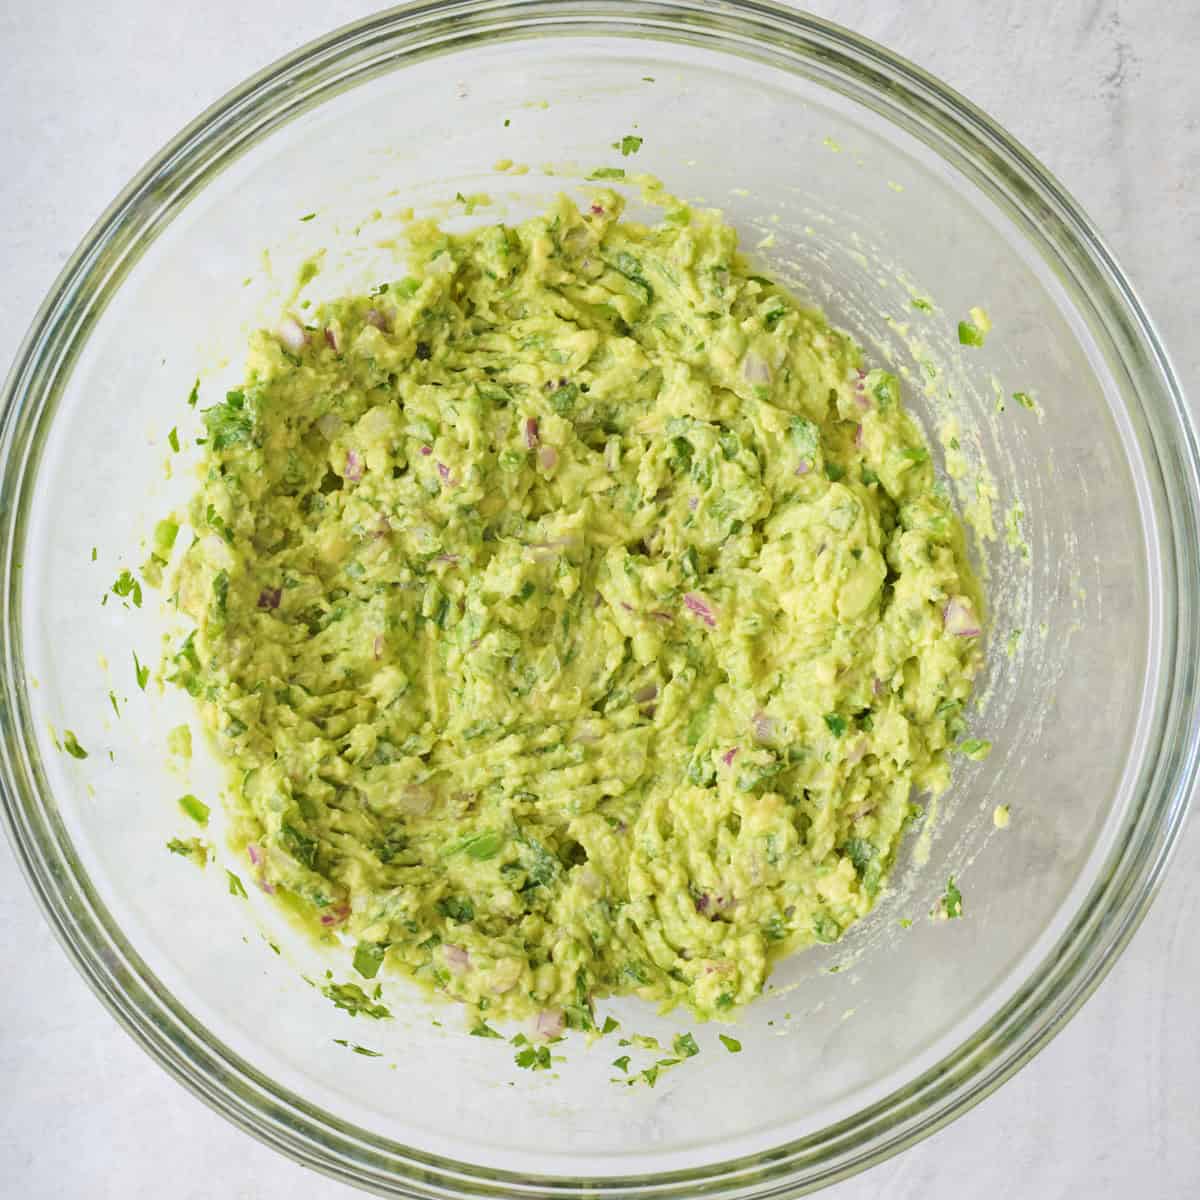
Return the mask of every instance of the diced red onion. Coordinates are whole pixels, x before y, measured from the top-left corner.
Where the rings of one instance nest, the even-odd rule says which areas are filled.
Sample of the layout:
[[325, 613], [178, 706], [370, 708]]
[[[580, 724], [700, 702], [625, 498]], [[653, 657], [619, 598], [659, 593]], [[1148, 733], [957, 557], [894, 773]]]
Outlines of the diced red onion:
[[806, 459], [801, 459], [799, 464], [796, 469], [795, 474], [798, 476], [803, 476], [809, 473], [811, 469], [811, 463]]
[[884, 681], [877, 677], [874, 677], [872, 686], [873, 694], [877, 697], [884, 695], [885, 686]]
[[647, 703], [657, 698], [658, 692], [658, 688], [656, 684], [648, 684], [634, 693], [634, 700], [639, 703]]
[[432, 448], [428, 445], [420, 447], [420, 454], [423, 456], [430, 456], [432, 453]]
[[605, 212], [604, 207], [598, 203], [592, 203], [590, 206], [590, 214], [597, 216], [603, 216]]
[[386, 315], [378, 309], [372, 308], [367, 311], [365, 318], [366, 323], [384, 332], [390, 331], [390, 321]]
[[325, 340], [328, 346], [336, 352], [340, 353], [341, 348], [340, 343], [340, 332], [336, 326], [330, 325], [325, 328], [324, 333]]
[[766, 742], [772, 740], [776, 734], [776, 725], [773, 719], [760, 710], [754, 716], [752, 721], [755, 737], [760, 741]]
[[433, 561], [453, 565], [459, 563], [459, 556], [452, 554], [443, 554], [435, 556]]
[[982, 629], [969, 600], [961, 596], [952, 596], [943, 609], [944, 628], [946, 633], [961, 637], [971, 637], [980, 636]]
[[742, 373], [745, 380], [752, 385], [765, 385], [770, 383], [772, 376], [769, 364], [759, 355], [753, 351], [748, 351], [742, 360]]
[[688, 504], [689, 511], [694, 512], [698, 509], [699, 503], [698, 497], [691, 497]]
[[348, 450], [345, 463], [344, 478], [354, 484], [362, 480], [364, 469], [361, 457], [353, 450]]
[[453, 486], [450, 468], [439, 461], [436, 465], [439, 475], [446, 486]]
[[277, 329], [278, 336], [283, 344], [294, 353], [299, 353], [309, 341], [308, 334], [302, 325], [292, 316], [288, 313], [282, 320]]
[[731, 766], [738, 752], [738, 748], [734, 747], [721, 756], [723, 763], [727, 766]]
[[325, 413], [316, 422], [316, 426], [319, 432], [328, 440], [332, 440], [344, 427], [345, 422], [341, 416], [335, 413]]
[[863, 426], [861, 422], [857, 425], [854, 437], [854, 444], [857, 448], [861, 448], [863, 444]]
[[655, 610], [647, 614], [650, 618], [663, 623], [671, 623], [673, 619], [672, 615], [663, 611]]
[[542, 1009], [538, 1014], [535, 1021], [535, 1034], [545, 1040], [551, 1040], [562, 1036], [565, 1028], [565, 1018], [562, 1009]]
[[344, 922], [350, 913], [350, 907], [344, 903], [335, 908], [332, 912], [321, 914], [320, 923], [325, 926], [332, 926]]
[[457, 975], [463, 975], [472, 969], [469, 953], [462, 947], [448, 943], [443, 946], [443, 955], [447, 966], [451, 972]]
[[260, 875], [257, 880], [258, 887], [267, 895], [276, 895], [276, 887], [268, 881], [264, 876]]
[[536, 448], [539, 443], [539, 425], [537, 419], [532, 417], [527, 419], [524, 424], [524, 438], [526, 447], [530, 449]]
[[257, 604], [258, 609], [270, 610], [274, 610], [278, 608], [281, 602], [281, 596], [282, 590], [280, 586], [275, 588], [264, 588], [260, 593]]
[[683, 598], [685, 606], [691, 611], [697, 614], [710, 627], [715, 628], [717, 623], [716, 615], [708, 601], [698, 593], [686, 593]]
[[427, 788], [416, 785], [407, 785], [399, 791], [397, 799], [400, 807], [413, 815], [423, 815], [429, 811], [433, 803], [433, 797]]
[[263, 864], [263, 857], [260, 849], [255, 843], [249, 843], [247, 847], [248, 858], [252, 865], [257, 866]]
[[558, 452], [554, 447], [546, 445], [541, 447], [538, 453], [538, 461], [543, 470], [548, 471], [552, 471], [558, 463]]

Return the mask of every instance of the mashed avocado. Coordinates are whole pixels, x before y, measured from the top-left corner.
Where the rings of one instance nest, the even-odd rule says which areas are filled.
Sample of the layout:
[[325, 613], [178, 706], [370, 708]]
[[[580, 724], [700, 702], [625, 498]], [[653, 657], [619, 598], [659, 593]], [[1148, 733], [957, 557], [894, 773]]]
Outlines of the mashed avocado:
[[196, 625], [169, 670], [197, 699], [231, 769], [230, 803], [259, 883], [357, 944], [356, 967], [369, 977], [385, 966], [500, 1018], [550, 1010], [550, 1026], [590, 1027], [594, 997], [629, 992], [706, 1016], [728, 1013], [761, 993], [773, 959], [813, 942], [832, 942], [873, 906], [915, 807], [910, 794], [943, 789], [980, 652], [980, 600], [963, 552], [962, 532], [892, 375], [864, 368], [859, 347], [772, 281], [750, 273], [720, 215], [672, 207], [656, 228], [622, 221], [620, 197], [602, 190], [582, 212], [562, 197], [541, 218], [452, 237], [428, 222], [412, 225], [412, 275], [255, 338], [245, 385], [205, 412], [207, 473], [190, 515], [196, 537], [180, 566], [178, 601]]

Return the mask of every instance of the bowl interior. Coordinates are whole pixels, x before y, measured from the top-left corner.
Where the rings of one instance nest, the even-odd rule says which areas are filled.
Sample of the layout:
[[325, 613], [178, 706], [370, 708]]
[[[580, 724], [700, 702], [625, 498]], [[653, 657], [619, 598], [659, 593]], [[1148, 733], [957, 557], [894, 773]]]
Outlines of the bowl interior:
[[[150, 245], [93, 328], [58, 404], [39, 467], [24, 548], [23, 645], [39, 747], [71, 848], [125, 938], [178, 1006], [282, 1090], [371, 1133], [478, 1167], [575, 1176], [635, 1175], [726, 1160], [819, 1131], [905, 1085], [993, 1018], [1045, 958], [1099, 874], [1128, 817], [1161, 632], [1154, 564], [1157, 536], [1143, 496], [1142, 451], [1111, 372], [1054, 259], [998, 197], [815, 64], [808, 77], [699, 46], [576, 35], [464, 45], [373, 76], [270, 132], [210, 179]], [[876, 912], [840, 944], [789, 959], [737, 1029], [738, 1055], [683, 1013], [657, 1015], [634, 1000], [605, 1005], [628, 1031], [670, 1039], [690, 1028], [702, 1053], [651, 1087], [613, 1084], [617, 1034], [589, 1048], [570, 1040], [553, 1075], [517, 1070], [507, 1043], [468, 1036], [463, 1016], [385, 979], [391, 1022], [349, 1017], [301, 977], [353, 979], [346, 953], [331, 961], [299, 938], [261, 895], [231, 896], [223, 865], [250, 876], [223, 846], [216, 800], [221, 774], [200, 738], [190, 766], [168, 757], [167, 731], [194, 718], [186, 695], [136, 683], [133, 657], [155, 664], [173, 625], [151, 590], [139, 610], [106, 593], [120, 570], [141, 563], [154, 522], [192, 492], [200, 419], [186, 397], [199, 376], [201, 408], [238, 382], [247, 332], [293, 306], [403, 274], [400, 211], [410, 206], [452, 225], [524, 218], [558, 189], [583, 198], [584, 176], [600, 165], [654, 173], [688, 202], [723, 208], [750, 255], [823, 308], [862, 343], [872, 361], [898, 370], [945, 473], [941, 434], [953, 420], [966, 462], [945, 478], [986, 536], [975, 543], [991, 602], [988, 664], [970, 725], [996, 747], [985, 763], [959, 762], [952, 788], [915, 838]], [[165, 850], [168, 839], [193, 835], [174, 800], [190, 790], [215, 805], [211, 838], [222, 860], [202, 872]], [[959, 347], [955, 327], [973, 305], [985, 306], [995, 326], [984, 348]], [[951, 874], [964, 893], [964, 920], [930, 918]], [[90, 756], [82, 762], [55, 751], [50, 730], [72, 729]], [[487, 192], [494, 202], [466, 217], [454, 193]], [[297, 296], [299, 265], [321, 251], [320, 274]], [[630, 132], [645, 139], [637, 156], [623, 159], [611, 144]], [[996, 805], [1011, 806], [1010, 828], [993, 828]], [[185, 449], [173, 455], [166, 440], [175, 427]], [[381, 1054], [355, 1055], [336, 1038]]]

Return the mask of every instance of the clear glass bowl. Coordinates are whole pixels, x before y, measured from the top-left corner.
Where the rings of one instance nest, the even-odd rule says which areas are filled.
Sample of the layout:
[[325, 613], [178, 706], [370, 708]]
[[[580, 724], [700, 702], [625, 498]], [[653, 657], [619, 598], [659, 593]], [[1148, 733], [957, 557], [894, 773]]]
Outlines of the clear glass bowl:
[[[1197, 456], [1195, 435], [1155, 330], [1086, 218], [1038, 163], [978, 111], [906, 62], [831, 25], [767, 4], [541, 2], [507, 5], [475, 0], [397, 9], [326, 37], [249, 81], [186, 130], [130, 184], [85, 240], [39, 312], [7, 383], [0, 429], [4, 808], [17, 853], [57, 935], [106, 1005], [160, 1063], [242, 1128], [328, 1174], [397, 1196], [748, 1196], [796, 1194], [877, 1162], [968, 1109], [1041, 1048], [1099, 982], [1147, 910], [1182, 820], [1197, 766]], [[200, 872], [163, 850], [166, 839], [189, 834], [172, 799], [185, 790], [215, 798], [220, 775], [203, 745], [189, 771], [168, 764], [165, 731], [191, 715], [186, 696], [135, 685], [131, 648], [153, 663], [166, 625], [153, 596], [140, 610], [99, 599], [160, 514], [189, 493], [192, 477], [165, 443], [175, 425], [189, 444], [199, 420], [185, 400], [198, 374], [203, 405], [236, 379], [247, 330], [277, 315], [303, 258], [325, 247], [324, 269], [305, 293], [319, 296], [397, 276], [395, 211], [408, 204], [435, 213], [456, 192], [489, 191], [498, 206], [460, 220], [518, 219], [601, 163], [653, 171], [685, 198], [723, 207], [754, 253], [906, 376], [910, 402], [930, 430], [956, 411], [972, 468], [962, 483], [973, 496], [980, 463], [993, 472], [997, 518], [1018, 503], [1028, 563], [1004, 534], [979, 548], [992, 599], [989, 665], [973, 727], [996, 744], [985, 764], [967, 764], [878, 910], [843, 942], [787, 961], [737, 1030], [743, 1052], [726, 1054], [711, 1028], [693, 1027], [703, 1052], [651, 1088], [613, 1085], [613, 1037], [589, 1050], [570, 1042], [557, 1078], [515, 1069], [507, 1044], [468, 1036], [460, 1015], [385, 983], [394, 1022], [351, 1019], [300, 978], [328, 965], [260, 896], [231, 897], [219, 865]], [[955, 322], [982, 303], [996, 326], [982, 350], [957, 346]], [[690, 1023], [616, 1003], [624, 1028], [670, 1036]], [[928, 919], [951, 874], [966, 897], [962, 921]], [[73, 729], [90, 754], [82, 762], [55, 750], [50, 727]], [[646, 139], [636, 158], [622, 159], [610, 143], [633, 131]], [[1018, 390], [1034, 396], [1038, 411], [996, 401]], [[381, 1059], [349, 1054], [335, 1037], [376, 1049]], [[995, 831], [991, 810], [1009, 803], [1012, 826]], [[493, 169], [500, 157], [531, 166], [527, 174]], [[941, 366], [926, 395], [925, 359]]]

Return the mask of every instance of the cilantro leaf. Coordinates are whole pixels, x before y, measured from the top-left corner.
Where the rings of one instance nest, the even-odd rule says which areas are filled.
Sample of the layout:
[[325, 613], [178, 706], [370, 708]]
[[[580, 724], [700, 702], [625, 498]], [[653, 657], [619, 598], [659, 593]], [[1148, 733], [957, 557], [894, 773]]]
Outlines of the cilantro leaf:
[[626, 1073], [628, 1072], [629, 1064], [631, 1060], [629, 1055], [625, 1054], [612, 1061], [612, 1065]]
[[617, 1030], [620, 1028], [619, 1022], [611, 1016], [606, 1016], [601, 1032], [603, 1034], [608, 1034]]
[[345, 1047], [362, 1056], [369, 1057], [383, 1057], [382, 1053], [370, 1049], [357, 1044], [351, 1043], [345, 1039], [333, 1039], [334, 1043]]
[[626, 135], [617, 142], [612, 143], [613, 149], [619, 149], [623, 157], [627, 157], [637, 152], [642, 146], [644, 139], [635, 135]]
[[487, 1024], [481, 1017], [476, 1025], [469, 1031], [471, 1036], [486, 1038], [490, 1038], [503, 1040], [503, 1035]]
[[625, 179], [625, 172], [623, 168], [611, 167], [601, 167], [594, 170], [588, 178], [593, 179]]
[[948, 919], [955, 919], [961, 917], [963, 913], [962, 896], [960, 891], [955, 882], [954, 877], [950, 877], [947, 884], [947, 888], [942, 900], [942, 907]]
[[719, 1034], [719, 1039], [730, 1053], [737, 1053], [742, 1050], [742, 1046], [741, 1042], [734, 1038], [722, 1033], [723, 1034]]
[[959, 343], [965, 346], [980, 347], [984, 345], [985, 339], [985, 332], [973, 323], [968, 321], [959, 321], [957, 329]]
[[824, 715], [823, 719], [830, 732], [834, 737], [841, 738], [846, 732], [848, 726], [847, 719], [835, 713], [829, 713]]
[[246, 890], [240, 878], [232, 871], [226, 869], [229, 894], [244, 899], [248, 899]]
[[198, 401], [198, 395], [200, 383], [198, 376], [192, 387], [187, 399], [187, 404], [191, 407], [195, 407]]
[[180, 449], [180, 443], [177, 428], [173, 427], [168, 434], [168, 442], [172, 451], [177, 453]]
[[336, 1007], [347, 1012], [352, 1016], [362, 1015], [375, 1019], [390, 1018], [391, 1012], [382, 1004], [372, 1004], [370, 999], [356, 984], [350, 983], [338, 984], [330, 983], [321, 989], [322, 993], [333, 1002]]
[[360, 942], [356, 948], [353, 959], [353, 966], [356, 972], [364, 978], [370, 979], [375, 977], [385, 957], [386, 946], [378, 943]]
[[111, 589], [112, 593], [123, 599], [128, 597], [137, 608], [141, 608], [143, 596], [141, 585], [128, 569], [124, 569], [113, 584]]
[[133, 659], [135, 666], [135, 673], [137, 684], [140, 690], [145, 690], [150, 674], [150, 669], [141, 665], [135, 652], [133, 652]]
[[62, 745], [64, 750], [74, 758], [82, 760], [88, 758], [88, 752], [80, 745], [74, 732], [70, 730], [63, 730]]
[[185, 794], [178, 801], [180, 807], [186, 815], [201, 825], [207, 826], [210, 812], [209, 807], [193, 795]]
[[212, 450], [217, 452], [250, 442], [254, 427], [253, 415], [246, 409], [244, 393], [238, 389], [227, 393], [225, 401], [221, 404], [203, 410], [202, 415]]
[[676, 1055], [680, 1058], [695, 1056], [700, 1052], [694, 1037], [689, 1031], [676, 1037], [673, 1043], [673, 1049]]

